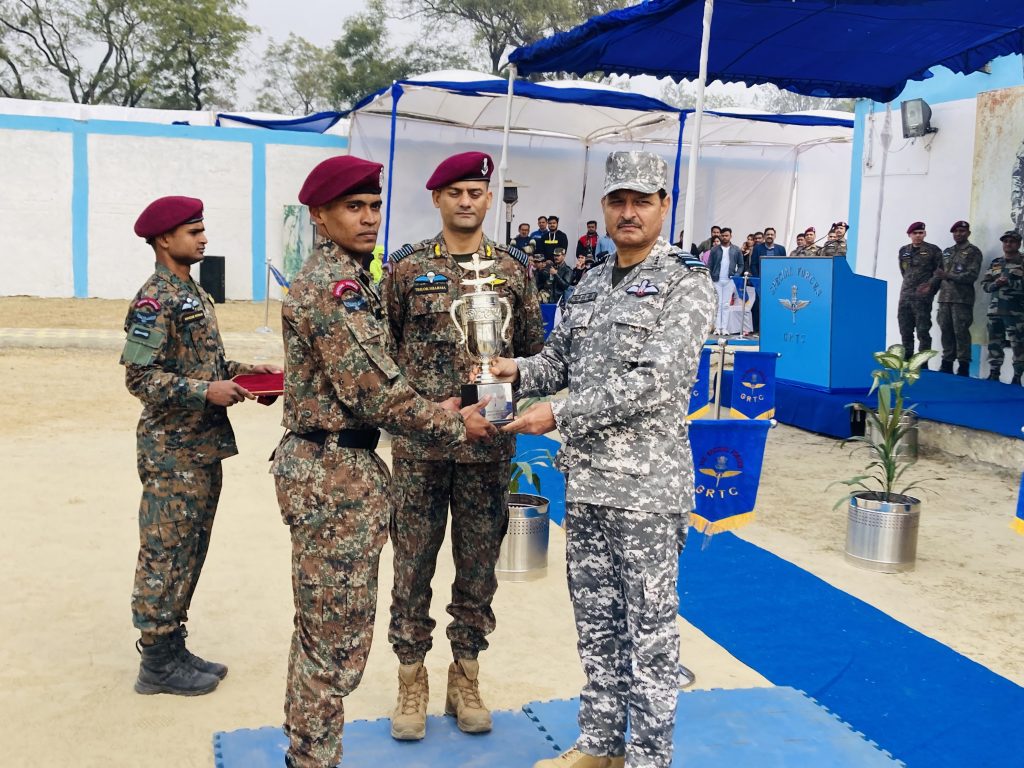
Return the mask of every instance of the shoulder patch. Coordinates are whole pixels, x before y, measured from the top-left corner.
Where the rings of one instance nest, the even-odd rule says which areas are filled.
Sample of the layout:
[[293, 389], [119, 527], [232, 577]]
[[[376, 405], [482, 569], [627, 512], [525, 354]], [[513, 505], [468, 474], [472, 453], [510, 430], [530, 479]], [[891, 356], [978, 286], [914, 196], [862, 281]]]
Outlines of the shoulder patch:
[[682, 251], [678, 251], [673, 253], [678, 262], [691, 271], [709, 273], [708, 267], [698, 258]]
[[496, 250], [506, 253], [521, 264], [524, 268], [529, 265], [529, 257], [525, 252], [513, 245], [496, 244], [495, 246]]

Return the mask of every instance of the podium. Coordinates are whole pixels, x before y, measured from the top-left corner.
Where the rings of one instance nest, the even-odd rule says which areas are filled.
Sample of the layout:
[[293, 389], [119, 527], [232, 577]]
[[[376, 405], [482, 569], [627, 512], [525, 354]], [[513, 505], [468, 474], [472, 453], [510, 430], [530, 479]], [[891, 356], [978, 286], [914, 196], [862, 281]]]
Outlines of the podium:
[[827, 391], [865, 389], [870, 385], [872, 372], [876, 366], [872, 353], [886, 349], [886, 281], [855, 274], [844, 257], [830, 258], [804, 258], [764, 257], [761, 262], [761, 310], [760, 351], [780, 353], [776, 378]]

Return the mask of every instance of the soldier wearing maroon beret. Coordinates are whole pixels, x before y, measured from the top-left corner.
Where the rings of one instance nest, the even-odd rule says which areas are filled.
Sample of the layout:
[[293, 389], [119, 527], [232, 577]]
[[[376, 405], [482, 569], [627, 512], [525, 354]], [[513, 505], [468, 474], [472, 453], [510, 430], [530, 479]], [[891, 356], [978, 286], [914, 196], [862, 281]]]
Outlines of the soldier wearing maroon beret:
[[244, 372], [270, 373], [279, 370], [269, 365], [250, 366], [226, 359], [211, 297], [191, 278], [190, 267], [203, 259], [206, 243], [202, 201], [188, 196], [163, 197], [149, 204], [137, 219], [133, 230], [153, 248], [156, 270], [134, 297], [124, 325], [127, 337], [120, 363], [125, 366], [127, 389], [145, 404], [137, 430], [137, 463], [143, 491], [139, 512], [140, 546], [132, 599], [133, 623], [141, 632], [139, 647], [142, 658], [135, 690], [142, 694], [165, 693], [195, 695], [211, 692], [228, 671], [224, 665], [206, 661], [190, 653], [185, 647], [187, 611], [205, 559], [222, 482], [221, 460], [238, 452], [225, 408], [252, 396], [230, 378]]
[[393, 435], [418, 436], [449, 449], [495, 432], [473, 405], [457, 412], [455, 401], [436, 405], [418, 394], [403, 377], [389, 350], [392, 346], [380, 296], [361, 262], [374, 250], [381, 218], [381, 165], [349, 155], [324, 160], [311, 171], [299, 193], [321, 235], [335, 244], [335, 249], [314, 251], [292, 282], [281, 309], [286, 364], [283, 425], [287, 430], [274, 453], [272, 468], [279, 506], [292, 540], [292, 578], [295, 613], [285, 700], [285, 732], [290, 740], [285, 763], [292, 768], [333, 768], [342, 757], [343, 698], [355, 689], [363, 673], [373, 631], [380, 550], [386, 540], [391, 511], [387, 468], [374, 452], [382, 427]]
[[914, 339], [916, 331], [920, 351], [933, 348], [930, 332], [932, 307], [936, 287], [932, 282], [933, 275], [941, 264], [941, 251], [936, 245], [925, 242], [926, 230], [924, 222], [916, 221], [908, 225], [907, 232], [910, 238], [910, 243], [901, 247], [898, 253], [899, 268], [903, 279], [898, 302], [898, 322], [905, 353], [909, 359], [914, 353]]
[[[434, 622], [430, 616], [430, 584], [451, 508], [451, 534], [456, 573], [448, 612], [453, 616], [446, 632], [454, 656], [448, 672], [445, 711], [456, 716], [458, 727], [467, 733], [491, 730], [491, 714], [480, 699], [477, 658], [495, 625], [491, 603], [497, 587], [495, 566], [507, 524], [506, 495], [514, 443], [510, 435], [498, 435], [490, 442], [452, 448], [439, 441], [414, 441], [399, 437], [392, 443], [395, 505], [391, 526], [395, 572], [389, 637], [400, 663], [398, 701], [392, 717], [391, 735], [398, 740], [418, 740], [425, 736], [428, 687], [424, 658], [431, 647]], [[494, 289], [512, 305], [512, 317], [502, 355], [532, 355], [543, 347], [543, 327], [535, 284], [527, 275], [527, 256], [513, 246], [495, 243], [484, 235], [483, 222], [493, 197], [488, 185], [495, 163], [484, 152], [462, 152], [442, 161], [425, 184], [441, 217], [441, 232], [389, 255], [392, 269], [383, 286], [387, 315], [397, 351], [396, 359], [413, 388], [434, 400], [459, 395], [461, 384], [470, 381], [474, 360], [461, 342], [448, 310], [465, 289], [461, 280], [474, 276], [465, 267], [474, 255], [493, 263]]]

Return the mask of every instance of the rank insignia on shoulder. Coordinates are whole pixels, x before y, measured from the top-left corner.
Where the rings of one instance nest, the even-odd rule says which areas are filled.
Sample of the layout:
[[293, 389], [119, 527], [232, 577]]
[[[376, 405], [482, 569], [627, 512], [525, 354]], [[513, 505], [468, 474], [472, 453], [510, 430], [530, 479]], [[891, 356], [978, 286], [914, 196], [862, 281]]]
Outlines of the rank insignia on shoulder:
[[395, 251], [388, 256], [388, 262], [396, 262], [400, 261], [413, 253], [417, 249], [411, 244], [406, 244]]
[[426, 273], [418, 276], [413, 281], [413, 292], [417, 294], [429, 294], [448, 293], [450, 281], [446, 275], [430, 271]]
[[598, 295], [597, 292], [574, 292], [568, 301], [568, 303], [573, 304], [584, 303], [594, 301]]
[[640, 282], [629, 286], [625, 289], [626, 293], [639, 298], [660, 293], [659, 288], [648, 280], [645, 279]]
[[508, 254], [526, 268], [529, 264], [529, 257], [525, 252], [513, 245], [506, 246]]

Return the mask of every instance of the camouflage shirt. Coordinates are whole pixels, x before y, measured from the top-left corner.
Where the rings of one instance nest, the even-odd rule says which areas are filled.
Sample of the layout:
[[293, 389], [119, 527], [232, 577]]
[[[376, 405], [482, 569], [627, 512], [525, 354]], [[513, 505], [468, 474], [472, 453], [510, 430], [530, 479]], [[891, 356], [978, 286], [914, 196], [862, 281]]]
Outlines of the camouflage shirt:
[[701, 351], [718, 301], [707, 267], [659, 238], [645, 261], [635, 266], [617, 286], [611, 286], [614, 257], [588, 271], [567, 303], [567, 311], [538, 356], [518, 359], [521, 395], [553, 393], [568, 386], [568, 398], [551, 405], [564, 443], [557, 461], [568, 476], [567, 501], [666, 514], [688, 515], [694, 503], [693, 463], [685, 420]]
[[[438, 400], [460, 395], [461, 385], [470, 382], [470, 372], [476, 363], [463, 343], [449, 313], [452, 303], [464, 293], [461, 280], [473, 277], [473, 273], [464, 270], [447, 251], [442, 234], [403, 248], [389, 256], [392, 268], [383, 285], [386, 310], [396, 349], [396, 359], [412, 386], [426, 398]], [[481, 259], [494, 259], [493, 272], [500, 281], [494, 289], [510, 302], [512, 315], [503, 356], [534, 354], [543, 347], [543, 327], [537, 290], [526, 269], [527, 256], [513, 247], [499, 245], [484, 237], [479, 248]], [[510, 435], [499, 434], [490, 441], [464, 445], [453, 451], [442, 444], [395, 439], [392, 452], [395, 457], [424, 460], [453, 459], [461, 463], [487, 462], [511, 458], [515, 439]]]
[[350, 428], [359, 429], [383, 428], [398, 435], [419, 434], [449, 449], [465, 439], [465, 426], [460, 414], [437, 408], [411, 389], [389, 352], [390, 341], [380, 298], [369, 275], [350, 257], [339, 249], [316, 249], [292, 282], [281, 309], [285, 358], [284, 427], [299, 434], [317, 430], [335, 432]]
[[898, 261], [901, 274], [903, 278], [900, 294], [900, 300], [910, 300], [931, 301], [933, 293], [930, 289], [927, 293], [919, 293], [918, 289], [925, 284], [930, 288], [934, 271], [940, 266], [942, 255], [940, 249], [934, 244], [923, 242], [919, 247], [908, 244], [901, 247], [898, 253]]
[[140, 468], [150, 471], [172, 471], [210, 464], [238, 453], [226, 408], [206, 403], [206, 394], [209, 382], [227, 379], [250, 370], [250, 366], [226, 360], [212, 300], [204, 290], [191, 279], [183, 280], [159, 263], [155, 272], [140, 289], [132, 302], [124, 324], [127, 337], [120, 361], [125, 366], [127, 390], [143, 402], [144, 407], [137, 429], [137, 458]]
[[966, 241], [962, 244], [951, 246], [943, 251], [939, 268], [950, 274], [946, 279], [933, 278], [933, 288], [939, 285], [938, 298], [939, 303], [959, 303], [973, 305], [975, 298], [974, 284], [978, 278], [982, 264], [982, 253], [976, 246]]
[[840, 257], [845, 257], [847, 253], [847, 242], [846, 237], [838, 240], [828, 240], [823, 247], [820, 254], [823, 257], [833, 258]]
[[[991, 295], [987, 312], [988, 316], [1002, 316], [1011, 315], [1024, 316], [1024, 265], [1020, 260], [1009, 261], [1002, 257], [996, 257], [992, 261], [989, 268], [982, 278], [982, 289]], [[998, 287], [992, 285], [996, 279], [1004, 275], [1008, 278], [1008, 284]]]

